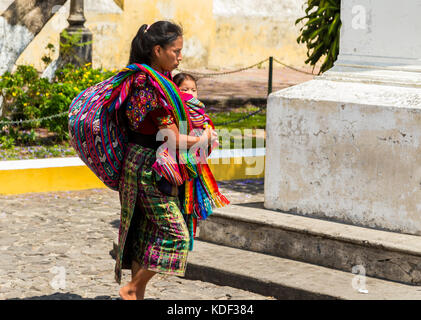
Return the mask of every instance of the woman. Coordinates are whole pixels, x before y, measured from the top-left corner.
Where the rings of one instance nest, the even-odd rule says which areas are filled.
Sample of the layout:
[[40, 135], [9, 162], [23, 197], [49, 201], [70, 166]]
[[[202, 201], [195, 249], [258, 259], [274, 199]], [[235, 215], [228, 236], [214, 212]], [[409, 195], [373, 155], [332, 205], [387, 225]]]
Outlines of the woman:
[[[125, 107], [122, 108], [128, 130], [129, 141], [122, 170], [119, 190], [121, 206], [120, 228], [115, 271], [116, 281], [121, 282], [121, 269], [131, 269], [132, 280], [120, 290], [120, 297], [125, 300], [144, 299], [145, 289], [148, 282], [156, 273], [184, 276], [190, 239], [189, 232], [180, 209], [180, 205], [177, 195], [177, 187], [163, 178], [158, 177], [152, 167], [156, 161], [157, 150], [164, 141], [156, 141], [157, 133], [164, 128], [174, 136], [176, 148], [188, 148], [198, 144], [203, 145], [210, 144], [218, 138], [216, 132], [209, 128], [199, 137], [180, 134], [175, 115], [152, 78], [140, 71], [133, 82], [129, 97], [127, 97]], [[171, 79], [171, 71], [177, 68], [182, 58], [181, 52], [183, 45], [182, 29], [178, 25], [165, 21], [158, 21], [150, 26], [142, 25], [132, 42], [129, 63], [146, 64], [157, 72]]]

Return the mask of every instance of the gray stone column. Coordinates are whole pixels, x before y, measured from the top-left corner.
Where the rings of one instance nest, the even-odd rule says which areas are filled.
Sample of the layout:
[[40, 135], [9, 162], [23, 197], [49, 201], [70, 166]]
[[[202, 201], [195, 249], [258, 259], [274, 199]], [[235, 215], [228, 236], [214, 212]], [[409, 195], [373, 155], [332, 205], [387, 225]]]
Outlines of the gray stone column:
[[[89, 29], [84, 26], [86, 20], [84, 14], [84, 0], [71, 0], [70, 7], [70, 12], [68, 20], [69, 24], [69, 27], [65, 29], [69, 35], [74, 35], [80, 33], [81, 35], [80, 43], [92, 42], [93, 36]], [[71, 63], [77, 66], [81, 66], [87, 63], [92, 63], [92, 43], [81, 46], [74, 46], [70, 52], [65, 53], [60, 49], [60, 57], [62, 61], [61, 64]], [[60, 41], [63, 43], [68, 42], [61, 34]]]
[[419, 35], [421, 31], [421, 1], [371, 0], [341, 0], [341, 17], [342, 25], [339, 57], [333, 68], [313, 80], [271, 94], [268, 99], [265, 180], [265, 207], [291, 213], [391, 231], [421, 235], [421, 39]]

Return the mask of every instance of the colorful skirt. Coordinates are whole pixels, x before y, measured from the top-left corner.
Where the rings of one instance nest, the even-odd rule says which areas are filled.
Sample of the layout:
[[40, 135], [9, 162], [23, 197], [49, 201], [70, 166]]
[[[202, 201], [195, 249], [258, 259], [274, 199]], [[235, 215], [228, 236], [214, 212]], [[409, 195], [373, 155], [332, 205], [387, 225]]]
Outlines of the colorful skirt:
[[151, 167], [155, 161], [156, 151], [133, 143], [129, 143], [127, 149], [120, 180], [120, 186], [119, 190], [121, 210], [118, 248], [116, 254], [115, 279], [120, 285], [122, 269], [130, 269], [133, 260], [139, 263], [142, 268], [165, 274], [184, 276], [186, 267], [190, 240], [189, 231], [180, 209], [180, 205], [178, 197], [165, 194], [157, 188], [157, 176]]

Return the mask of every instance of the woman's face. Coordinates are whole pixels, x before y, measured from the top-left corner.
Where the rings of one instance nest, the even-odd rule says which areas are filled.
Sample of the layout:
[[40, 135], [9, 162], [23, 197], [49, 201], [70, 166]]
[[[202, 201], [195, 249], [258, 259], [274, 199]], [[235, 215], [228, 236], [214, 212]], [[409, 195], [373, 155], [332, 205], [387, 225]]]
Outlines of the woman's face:
[[154, 62], [155, 68], [161, 69], [157, 71], [166, 72], [166, 71], [170, 72], [177, 68], [179, 64], [182, 59], [181, 51], [183, 47], [183, 39], [180, 35], [178, 38], [168, 45], [164, 47], [158, 45], [154, 47], [155, 57]]

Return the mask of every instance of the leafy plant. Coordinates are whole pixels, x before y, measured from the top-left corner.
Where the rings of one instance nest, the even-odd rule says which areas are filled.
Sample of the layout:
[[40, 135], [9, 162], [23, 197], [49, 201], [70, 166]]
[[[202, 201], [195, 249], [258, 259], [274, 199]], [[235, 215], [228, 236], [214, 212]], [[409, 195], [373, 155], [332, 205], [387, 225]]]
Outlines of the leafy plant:
[[0, 136], [0, 148], [8, 150], [13, 148], [15, 144], [14, 143], [14, 139], [12, 137], [8, 136]]
[[296, 20], [294, 24], [297, 24], [303, 20], [308, 19], [304, 26], [300, 29], [301, 34], [297, 39], [297, 43], [305, 43], [307, 47], [307, 55], [308, 59], [304, 62], [313, 66], [313, 70], [318, 61], [324, 56], [324, 59], [320, 68], [319, 74], [320, 74], [331, 68], [336, 60], [339, 50], [339, 42], [341, 22], [340, 19], [340, 0], [308, 0], [306, 9], [305, 10], [306, 15]]
[[83, 60], [79, 57], [76, 51], [77, 47], [82, 47], [87, 45], [92, 44], [93, 41], [82, 42], [82, 29], [78, 30], [78, 32], [69, 34], [65, 28], [61, 34], [62, 38], [60, 42], [60, 56], [62, 60], [62, 65], [69, 63], [74, 59], [79, 63], [79, 65], [83, 64]]
[[52, 55], [55, 51], [55, 48], [53, 44], [49, 43], [48, 44], [48, 45], [44, 48], [48, 50], [48, 53], [43, 56], [42, 56], [41, 60], [44, 62], [45, 66], [48, 66], [52, 61]]
[[[86, 88], [104, 80], [112, 75], [114, 72], [98, 69], [92, 69], [91, 65], [88, 64], [82, 67], [76, 67], [72, 65], [67, 65], [63, 68], [56, 71], [55, 77], [52, 82], [40, 77], [35, 67], [22, 65], [17, 67], [17, 71], [13, 73], [7, 72], [0, 77], [0, 95], [3, 99], [2, 114], [0, 118], [0, 136], [7, 135], [15, 139], [15, 142], [22, 145], [31, 143], [31, 138], [23, 131], [41, 127], [55, 133], [57, 141], [67, 140], [68, 131], [68, 120], [65, 114], [68, 109], [71, 102], [76, 95]], [[9, 121], [20, 121], [21, 119], [25, 122], [13, 123]], [[39, 121], [40, 118], [47, 118]], [[52, 118], [49, 116], [56, 116]]]

